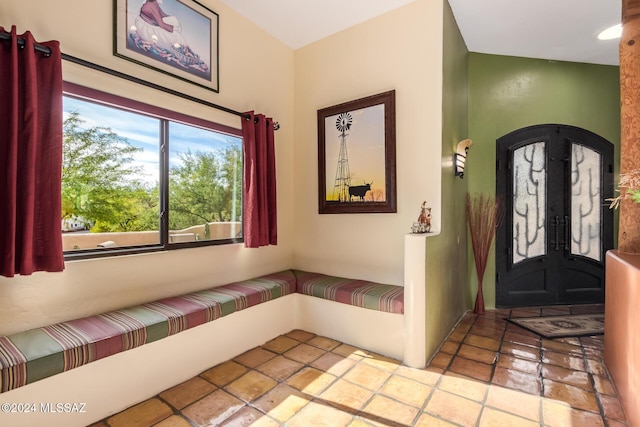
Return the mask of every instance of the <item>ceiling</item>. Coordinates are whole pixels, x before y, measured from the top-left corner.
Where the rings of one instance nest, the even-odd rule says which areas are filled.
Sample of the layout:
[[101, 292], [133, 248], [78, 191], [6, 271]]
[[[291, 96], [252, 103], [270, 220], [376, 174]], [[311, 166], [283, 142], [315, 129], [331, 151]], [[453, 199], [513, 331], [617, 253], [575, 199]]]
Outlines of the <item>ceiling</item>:
[[470, 51], [483, 53], [611, 65], [619, 65], [618, 48], [619, 39], [603, 41], [597, 39], [597, 33], [621, 21], [621, 0], [449, 0], [462, 34]]
[[[600, 41], [595, 36], [602, 30], [621, 21], [621, 0], [449, 0], [452, 9], [468, 48], [472, 52], [611, 65], [618, 65], [618, 40]], [[409, 3], [414, 0], [318, 0], [314, 1], [288, 0], [220, 0], [294, 50], [364, 21]]]

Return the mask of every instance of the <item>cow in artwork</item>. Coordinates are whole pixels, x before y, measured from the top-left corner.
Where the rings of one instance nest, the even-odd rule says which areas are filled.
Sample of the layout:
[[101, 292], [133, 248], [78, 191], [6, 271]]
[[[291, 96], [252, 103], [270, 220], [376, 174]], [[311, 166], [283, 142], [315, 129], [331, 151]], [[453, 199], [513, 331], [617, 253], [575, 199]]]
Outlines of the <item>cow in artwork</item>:
[[350, 201], [351, 201], [353, 197], [358, 197], [360, 201], [364, 201], [364, 198], [367, 192], [371, 190], [371, 184], [373, 183], [365, 183], [365, 185], [353, 186], [349, 186], [349, 197]]

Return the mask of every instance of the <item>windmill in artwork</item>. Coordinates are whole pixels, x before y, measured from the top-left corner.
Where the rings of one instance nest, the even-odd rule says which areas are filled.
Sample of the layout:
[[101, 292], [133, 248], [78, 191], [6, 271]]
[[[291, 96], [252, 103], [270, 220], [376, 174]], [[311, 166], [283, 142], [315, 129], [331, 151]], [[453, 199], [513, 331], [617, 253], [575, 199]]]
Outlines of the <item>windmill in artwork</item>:
[[340, 134], [339, 136], [340, 144], [339, 154], [337, 164], [334, 184], [333, 199], [340, 202], [345, 202], [350, 200], [349, 193], [349, 189], [351, 182], [347, 149], [346, 140], [353, 121], [352, 115], [348, 112], [340, 114], [336, 120], [336, 127]]

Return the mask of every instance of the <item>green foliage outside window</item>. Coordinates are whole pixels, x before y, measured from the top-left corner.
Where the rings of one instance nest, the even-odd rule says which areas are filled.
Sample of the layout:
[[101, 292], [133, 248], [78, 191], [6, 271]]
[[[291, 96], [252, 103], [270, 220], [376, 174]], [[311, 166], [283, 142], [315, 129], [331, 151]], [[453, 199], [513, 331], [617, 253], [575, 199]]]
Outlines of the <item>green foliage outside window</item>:
[[[63, 124], [64, 140], [63, 147], [62, 218], [83, 218], [91, 232], [125, 232], [159, 230], [159, 184], [152, 185], [141, 179], [143, 168], [134, 164], [134, 155], [141, 150], [108, 128], [98, 126], [85, 128], [78, 113], [71, 113]], [[200, 224], [205, 226], [204, 238], [208, 240], [209, 222], [241, 221], [242, 159], [241, 146], [230, 144], [228, 148], [204, 152], [187, 152], [178, 154], [180, 161], [169, 170], [169, 230], [178, 230]]]
[[195, 224], [215, 222], [241, 221], [241, 211], [240, 207], [241, 181], [239, 174], [241, 163], [241, 152], [240, 147], [228, 147], [222, 153], [212, 152], [189, 152], [178, 154], [182, 165], [172, 167], [170, 171], [170, 228], [175, 230], [185, 228]]
[[157, 188], [148, 188], [138, 177], [143, 173], [142, 168], [132, 165], [132, 155], [140, 149], [133, 146], [124, 138], [119, 136], [107, 128], [97, 126], [86, 129], [82, 127], [83, 122], [76, 113], [71, 113], [63, 125], [62, 219], [76, 217], [83, 218], [94, 232], [115, 231], [137, 231], [158, 229], [158, 217], [149, 213], [158, 210]]

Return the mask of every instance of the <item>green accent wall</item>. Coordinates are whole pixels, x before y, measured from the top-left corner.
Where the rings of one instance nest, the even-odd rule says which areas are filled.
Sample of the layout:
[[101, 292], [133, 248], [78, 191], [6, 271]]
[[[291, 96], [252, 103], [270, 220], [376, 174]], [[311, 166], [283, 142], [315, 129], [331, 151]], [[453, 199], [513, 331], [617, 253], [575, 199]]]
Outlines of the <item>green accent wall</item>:
[[426, 353], [428, 357], [434, 354], [446, 335], [468, 308], [469, 293], [467, 284], [466, 241], [466, 220], [464, 207], [467, 181], [454, 177], [453, 156], [457, 142], [467, 138], [468, 128], [467, 114], [468, 110], [468, 51], [454, 18], [448, 2], [444, 2], [443, 31], [443, 104], [441, 190], [441, 232], [426, 239], [426, 315], [427, 331], [431, 331], [432, 335], [426, 337]]
[[[470, 53], [468, 70], [469, 80], [468, 120], [469, 137], [474, 141], [469, 151], [464, 179], [468, 181], [469, 193], [495, 193], [495, 149], [496, 139], [517, 129], [538, 124], [556, 123], [581, 127], [602, 136], [614, 144], [615, 177], [619, 170], [620, 136], [620, 98], [619, 67], [504, 56]], [[495, 253], [492, 249], [482, 285], [486, 307], [491, 308], [495, 306]], [[473, 257], [469, 244], [468, 255], [468, 269], [470, 292], [473, 300], [477, 291], [477, 282]]]

